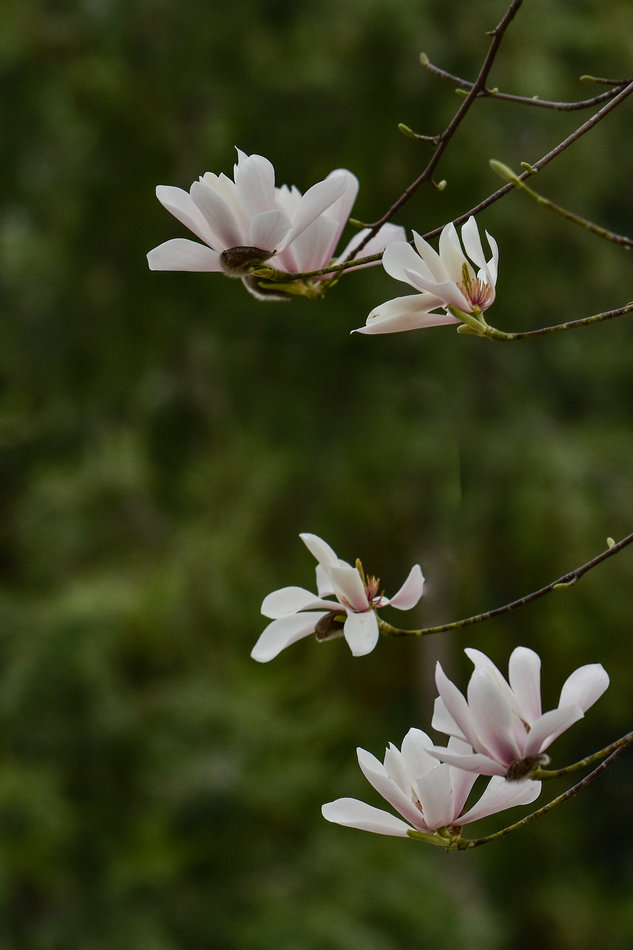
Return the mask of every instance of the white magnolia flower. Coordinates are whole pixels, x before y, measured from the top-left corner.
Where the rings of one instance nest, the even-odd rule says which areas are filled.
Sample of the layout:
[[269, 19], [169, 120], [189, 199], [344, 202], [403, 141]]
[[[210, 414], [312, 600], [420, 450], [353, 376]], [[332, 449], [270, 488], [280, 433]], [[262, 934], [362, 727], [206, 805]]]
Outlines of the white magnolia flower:
[[[285, 648], [300, 639], [315, 633], [318, 639], [329, 639], [343, 634], [354, 656], [364, 655], [372, 651], [379, 639], [379, 628], [375, 610], [389, 605], [407, 611], [417, 604], [422, 595], [424, 579], [419, 564], [413, 567], [403, 585], [394, 597], [388, 599], [380, 592], [378, 579], [374, 577], [365, 578], [359, 569], [338, 558], [330, 546], [316, 535], [306, 533], [299, 535], [319, 563], [316, 569], [317, 595], [301, 587], [287, 587], [270, 593], [262, 602], [261, 613], [272, 621], [261, 634], [250, 656], [263, 663], [271, 660]], [[333, 595], [335, 600], [325, 599]]]
[[435, 703], [432, 725], [441, 732], [462, 739], [470, 745], [473, 751], [465, 753], [435, 747], [429, 752], [444, 762], [484, 775], [504, 776], [509, 779], [519, 779], [530, 773], [533, 768], [546, 763], [549, 759], [543, 753], [559, 735], [584, 716], [584, 712], [595, 703], [609, 685], [609, 676], [600, 664], [589, 664], [578, 669], [569, 676], [562, 688], [557, 708], [542, 714], [540, 688], [540, 658], [533, 650], [519, 646], [512, 652], [509, 662], [509, 683], [487, 656], [475, 649], [464, 650], [475, 666], [467, 690], [467, 700], [445, 674], [438, 662], [436, 669], [436, 684], [440, 694]]
[[[428, 735], [417, 729], [411, 729], [404, 738], [401, 751], [391, 744], [387, 747], [384, 764], [364, 749], [357, 749], [359, 765], [369, 782], [396, 810], [405, 820], [355, 799], [344, 798], [325, 804], [321, 812], [328, 821], [347, 826], [386, 835], [405, 837], [411, 829], [431, 835], [446, 828], [438, 843], [445, 843], [447, 837], [457, 834], [461, 826], [514, 806], [532, 803], [540, 794], [541, 782], [528, 780], [520, 783], [508, 783], [497, 777], [491, 779], [478, 802], [464, 813], [464, 805], [478, 775], [436, 761], [428, 752], [434, 746]], [[448, 748], [454, 753], [471, 751], [462, 740], [451, 738]]]
[[[349, 170], [337, 169], [302, 195], [296, 187], [276, 187], [274, 166], [261, 155], [247, 155], [238, 149], [238, 160], [234, 167], [234, 179], [208, 172], [192, 185], [189, 192], [173, 186], [158, 186], [155, 193], [163, 206], [200, 239], [202, 244], [183, 238], [172, 239], [151, 250], [147, 256], [150, 270], [223, 272], [233, 276], [243, 277], [248, 288], [257, 292], [256, 282], [248, 273], [249, 266], [269, 261], [274, 268], [286, 272], [298, 272], [319, 269], [331, 263], [339, 239], [358, 191], [358, 180]], [[381, 251], [390, 241], [403, 239], [404, 229], [388, 224], [362, 250], [367, 255]], [[365, 235], [366, 231], [358, 233], [342, 254], [346, 257]]]
[[[475, 219], [471, 216], [462, 227], [463, 251], [454, 223], [448, 223], [440, 234], [438, 254], [421, 236], [414, 232], [414, 247], [405, 242], [394, 242], [384, 250], [383, 266], [389, 275], [412, 286], [419, 293], [389, 300], [371, 311], [364, 326], [355, 331], [368, 334], [381, 334], [461, 322], [448, 308], [454, 308], [466, 314], [480, 315], [491, 306], [495, 298], [498, 263], [498, 247], [491, 235], [485, 231], [492, 254], [491, 260], [486, 260]], [[473, 264], [479, 269], [476, 273]], [[433, 312], [442, 309], [440, 313]]]

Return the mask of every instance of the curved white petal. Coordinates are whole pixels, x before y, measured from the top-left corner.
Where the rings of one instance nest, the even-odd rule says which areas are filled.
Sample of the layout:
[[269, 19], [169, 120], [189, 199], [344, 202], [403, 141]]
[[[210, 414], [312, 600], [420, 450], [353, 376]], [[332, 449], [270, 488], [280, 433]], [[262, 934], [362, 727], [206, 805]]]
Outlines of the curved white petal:
[[342, 798], [322, 805], [322, 815], [327, 821], [348, 827], [389, 836], [407, 837], [407, 831], [412, 830], [410, 826], [400, 819], [384, 811], [352, 798]]
[[286, 247], [345, 192], [347, 185], [346, 179], [341, 176], [335, 176], [321, 181], [309, 188], [301, 198], [296, 209], [291, 228], [277, 250], [281, 251]]
[[408, 779], [411, 785], [437, 764], [437, 760], [428, 754], [428, 749], [432, 747], [433, 743], [428, 734], [417, 728], [411, 728], [404, 737], [401, 748], [401, 756]]
[[234, 167], [234, 177], [238, 199], [246, 214], [250, 217], [275, 208], [275, 175], [274, 168], [271, 162], [262, 156], [255, 154], [248, 156], [238, 150], [238, 162]]
[[454, 723], [459, 730], [458, 738], [465, 739], [474, 749], [478, 744], [478, 737], [472, 715], [465, 697], [446, 675], [438, 661], [436, 665], [435, 681], [441, 701], [441, 705], [436, 701], [432, 723], [433, 727], [441, 731], [445, 731], [443, 727], [448, 719], [450, 723]]
[[420, 291], [426, 292], [436, 296], [442, 301], [443, 306], [453, 306], [468, 313], [472, 311], [472, 306], [458, 288], [455, 282], [451, 281], [440, 283], [428, 280], [418, 273], [408, 269], [405, 270], [409, 283], [415, 288]]
[[219, 250], [223, 250], [238, 246], [246, 246], [249, 242], [248, 231], [244, 228], [244, 223], [239, 220], [234, 211], [219, 193], [204, 179], [193, 183], [191, 187], [191, 197], [203, 214], [214, 237], [210, 243]]
[[320, 598], [333, 596], [335, 592], [330, 576], [327, 570], [323, 565], [318, 563], [315, 570], [318, 594]]
[[299, 272], [315, 270], [330, 264], [332, 249], [337, 239], [338, 224], [328, 215], [321, 215], [287, 246], [283, 252], [277, 256], [275, 266], [289, 272]]
[[365, 750], [358, 748], [357, 752], [358, 760], [361, 770], [373, 788], [418, 830], [426, 830], [423, 823], [421, 813], [412, 799], [409, 789], [403, 790], [397, 782], [388, 775], [384, 765], [374, 756]]
[[462, 242], [468, 256], [472, 262], [476, 264], [478, 268], [486, 268], [487, 264], [485, 257], [477, 224], [475, 218], [471, 215], [467, 220], [462, 227]]
[[444, 227], [440, 235], [439, 242], [439, 253], [447, 274], [450, 279], [457, 282], [461, 282], [463, 278], [462, 267], [467, 262], [463, 252], [454, 224], [451, 222]]
[[443, 301], [430, 294], [414, 294], [396, 298], [387, 301], [371, 311], [367, 318], [366, 325], [351, 331], [368, 335], [401, 332], [435, 326], [460, 323], [458, 319], [447, 313], [436, 314], [429, 312], [443, 305]]
[[202, 212], [197, 206], [189, 193], [180, 188], [173, 186], [158, 185], [156, 189], [156, 196], [165, 209], [169, 211], [173, 216], [198, 237], [207, 244], [218, 249], [223, 249], [217, 242], [216, 236]]
[[272, 592], [264, 598], [261, 608], [261, 613], [271, 619], [278, 619], [304, 610], [321, 609], [329, 610], [338, 608], [338, 604], [318, 598], [311, 592], [306, 589], [296, 586], [289, 586]]
[[287, 233], [290, 227], [290, 221], [282, 211], [276, 209], [263, 212], [254, 217], [250, 224], [249, 231], [249, 244], [264, 250], [270, 250], [272, 255]]
[[509, 662], [509, 683], [520, 709], [522, 718], [531, 726], [542, 714], [540, 678], [541, 660], [537, 653], [529, 648], [519, 647], [512, 652]]
[[379, 637], [379, 631], [377, 619], [373, 609], [361, 613], [349, 612], [344, 625], [344, 636], [354, 656], [361, 656], [370, 653], [377, 644]]
[[324, 565], [326, 568], [330, 565], [339, 561], [338, 557], [331, 547], [319, 537], [310, 533], [300, 533], [299, 536], [310, 552], [320, 564]]
[[325, 180], [335, 178], [343, 182], [344, 188], [340, 196], [331, 206], [328, 210], [328, 216], [332, 217], [336, 222], [338, 227], [337, 241], [342, 230], [348, 219], [359, 190], [359, 182], [357, 176], [347, 169], [340, 168], [332, 171]]
[[149, 269], [155, 271], [219, 272], [223, 271], [218, 253], [209, 247], [187, 239], [181, 238], [170, 240], [151, 250], [147, 255]]
[[328, 571], [337, 597], [340, 602], [351, 607], [355, 611], [363, 612], [368, 610], [369, 603], [363, 581], [357, 569], [343, 562], [329, 566]]
[[454, 797], [451, 783], [450, 766], [439, 763], [419, 779], [418, 786], [424, 821], [428, 828], [433, 831], [452, 824], [455, 817], [453, 801]]
[[533, 726], [527, 736], [523, 751], [523, 756], [535, 755], [544, 751], [560, 735], [585, 715], [579, 706], [573, 705], [550, 711], [544, 714]]
[[464, 754], [444, 747], [434, 746], [428, 749], [430, 755], [457, 768], [483, 775], [492, 775], [505, 776], [507, 768], [502, 764], [482, 753]]
[[433, 276], [413, 247], [408, 242], [391, 242], [385, 249], [382, 260], [383, 267], [387, 274], [397, 280], [411, 285], [411, 281], [407, 275], [407, 270], [417, 272], [431, 280]]
[[327, 615], [327, 612], [313, 612], [296, 614], [278, 619], [272, 621], [262, 632], [251, 653], [251, 657], [259, 662], [267, 662], [274, 658], [285, 648], [302, 638], [314, 633], [316, 625], [321, 618]]
[[416, 564], [412, 568], [405, 582], [394, 596], [388, 599], [387, 603], [396, 608], [402, 610], [410, 610], [418, 603], [423, 594], [424, 578], [420, 566]]
[[568, 678], [562, 688], [559, 701], [559, 708], [569, 705], [577, 705], [584, 711], [591, 707], [605, 691], [609, 685], [609, 676], [601, 664], [589, 664], [574, 671]]
[[485, 753], [508, 767], [516, 759], [522, 757], [523, 750], [516, 741], [512, 706], [505, 692], [499, 688], [494, 673], [484, 667], [474, 669], [468, 687], [468, 703], [477, 735], [477, 742], [472, 743], [474, 749]]
[[541, 790], [541, 782], [526, 780], [510, 782], [500, 777], [492, 777], [478, 802], [456, 821], [460, 825], [467, 824], [515, 806], [529, 804], [536, 800]]
[[[452, 275], [449, 274], [442, 258], [426, 240], [420, 236], [417, 232], [413, 231], [414, 244], [417, 251], [425, 266], [422, 270], [418, 265], [417, 269], [423, 277], [428, 277], [429, 280], [440, 284], [452, 279]], [[447, 227], [451, 227], [450, 223]]]

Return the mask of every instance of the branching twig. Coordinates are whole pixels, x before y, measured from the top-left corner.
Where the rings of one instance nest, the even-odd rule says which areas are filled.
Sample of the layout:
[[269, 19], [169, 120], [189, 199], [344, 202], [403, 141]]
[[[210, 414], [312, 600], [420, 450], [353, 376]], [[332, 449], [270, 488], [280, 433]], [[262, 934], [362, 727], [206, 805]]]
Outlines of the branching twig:
[[[478, 93], [479, 98], [489, 98], [558, 111], [574, 111], [593, 107], [614, 97], [620, 88], [628, 84], [632, 79], [618, 80], [607, 80], [590, 77], [596, 82], [609, 83], [613, 88], [594, 97], [573, 102], [554, 101], [541, 99], [537, 96], [529, 97], [501, 92], [497, 89], [481, 88]], [[434, 65], [425, 54], [420, 54], [420, 62], [431, 73], [456, 85], [461, 89], [472, 90], [473, 83], [456, 76]]]
[[375, 236], [383, 225], [392, 219], [397, 212], [410, 198], [423, 182], [431, 179], [434, 171], [445, 149], [482, 89], [483, 89], [507, 28], [521, 6], [523, 0], [512, 0], [511, 4], [496, 28], [490, 32], [492, 40], [479, 73], [467, 95], [444, 132], [438, 137], [434, 152], [426, 167], [380, 219], [370, 226], [368, 233], [355, 251], [360, 251], [373, 236]]

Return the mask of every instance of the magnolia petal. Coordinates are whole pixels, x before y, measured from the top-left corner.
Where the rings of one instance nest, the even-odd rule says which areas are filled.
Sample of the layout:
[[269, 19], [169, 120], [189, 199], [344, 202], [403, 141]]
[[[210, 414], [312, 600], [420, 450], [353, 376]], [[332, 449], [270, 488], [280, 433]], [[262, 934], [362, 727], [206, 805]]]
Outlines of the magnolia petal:
[[537, 653], [529, 648], [519, 647], [512, 652], [509, 662], [509, 683], [521, 711], [521, 717], [530, 727], [542, 714], [540, 678], [541, 660]]
[[310, 552], [318, 562], [326, 567], [339, 561], [338, 557], [331, 547], [319, 537], [310, 533], [300, 533], [299, 536]]
[[446, 675], [438, 661], [436, 665], [435, 681], [441, 701], [441, 705], [436, 701], [432, 722], [432, 726], [441, 731], [445, 731], [443, 727], [448, 716], [460, 731], [458, 737], [466, 740], [473, 748], [477, 746], [477, 734], [472, 715], [465, 697]]
[[421, 776], [437, 765], [436, 760], [428, 754], [428, 749], [434, 744], [428, 735], [418, 728], [411, 728], [404, 737], [401, 748], [401, 757], [409, 782], [412, 786]]
[[209, 247], [187, 239], [181, 238], [167, 241], [148, 252], [147, 257], [149, 269], [153, 271], [221, 272], [222, 270], [219, 254]]
[[413, 829], [402, 820], [384, 811], [352, 798], [341, 798], [323, 805], [321, 810], [323, 816], [327, 821], [348, 827], [389, 836], [407, 837], [407, 832]]
[[318, 218], [296, 238], [292, 242], [276, 259], [275, 266], [289, 272], [300, 272], [316, 270], [329, 264], [332, 254], [332, 248], [338, 239], [338, 223], [327, 215], [323, 215]]
[[238, 150], [238, 162], [234, 167], [234, 178], [238, 199], [246, 214], [251, 218], [261, 213], [275, 208], [275, 174], [273, 165], [269, 160], [262, 156], [255, 154], [248, 156]]
[[271, 619], [278, 619], [304, 610], [321, 609], [329, 610], [336, 609], [339, 605], [320, 598], [315, 598], [314, 594], [306, 589], [296, 586], [289, 586], [272, 592], [264, 598], [261, 608], [261, 613]]
[[329, 574], [327, 570], [320, 562], [316, 567], [315, 571], [316, 575], [317, 589], [320, 598], [334, 596], [334, 588]]
[[494, 673], [484, 667], [476, 668], [471, 677], [468, 687], [468, 703], [477, 735], [477, 742], [472, 743], [474, 750], [486, 753], [498, 761], [508, 766], [515, 760], [523, 756], [523, 749], [518, 745], [514, 730], [512, 706], [507, 696], [498, 686]]
[[359, 190], [359, 179], [349, 170], [340, 168], [334, 170], [327, 176], [326, 181], [332, 178], [336, 178], [343, 182], [344, 188], [340, 196], [331, 206], [328, 211], [328, 216], [334, 219], [338, 226], [338, 233], [336, 238], [337, 242], [341, 232], [348, 219]]
[[452, 222], [444, 227], [440, 235], [439, 244], [439, 253], [447, 273], [450, 279], [458, 283], [462, 281], [463, 277], [462, 268], [467, 262], [462, 249], [456, 229]]
[[341, 176], [335, 176], [321, 181], [309, 188], [301, 198], [297, 207], [292, 223], [292, 227], [278, 248], [279, 252], [285, 248], [345, 192], [347, 185], [346, 179]]
[[383, 267], [387, 274], [396, 280], [410, 284], [411, 282], [407, 274], [407, 270], [420, 272], [431, 281], [434, 276], [412, 246], [406, 241], [390, 243], [385, 249], [382, 261]]
[[262, 632], [251, 653], [251, 657], [259, 662], [267, 662], [277, 656], [281, 651], [295, 642], [315, 632], [316, 625], [321, 618], [327, 615], [327, 612], [314, 612], [309, 614], [301, 613], [273, 620]]
[[609, 676], [601, 664], [589, 664], [574, 671], [568, 678], [562, 688], [559, 701], [559, 708], [569, 705], [577, 705], [584, 711], [591, 707], [605, 691], [609, 685]]
[[189, 193], [180, 188], [173, 186], [158, 185], [156, 189], [156, 196], [161, 204], [179, 221], [206, 244], [222, 249], [218, 243], [215, 235], [204, 215]]
[[424, 578], [420, 567], [417, 563], [412, 568], [406, 580], [397, 593], [392, 597], [387, 600], [388, 604], [401, 610], [410, 610], [418, 603], [423, 594]]
[[382, 304], [370, 312], [367, 318], [366, 325], [351, 331], [369, 335], [402, 332], [434, 326], [459, 323], [460, 321], [451, 315], [445, 313], [437, 314], [429, 312], [444, 304], [439, 298], [429, 294], [417, 294], [395, 298]]
[[282, 211], [276, 209], [260, 213], [252, 220], [249, 230], [249, 245], [271, 251], [271, 256], [288, 232], [290, 225], [290, 221]]
[[493, 254], [490, 263], [486, 261], [475, 217], [471, 216], [464, 225], [462, 229], [462, 238], [467, 254], [485, 276], [487, 283], [493, 287], [496, 283], [498, 256], [498, 246], [492, 237], [485, 232]]
[[192, 198], [203, 214], [214, 237], [211, 243], [219, 250], [248, 245], [250, 238], [243, 222], [239, 221], [231, 207], [217, 191], [203, 179], [192, 184], [191, 191]]
[[448, 748], [436, 746], [428, 748], [428, 753], [439, 760], [457, 768], [483, 775], [492, 775], [505, 776], [507, 767], [488, 756], [482, 753], [463, 754], [459, 752], [454, 752]]
[[405, 790], [387, 774], [385, 767], [375, 756], [363, 749], [359, 748], [357, 754], [359, 765], [367, 780], [378, 793], [418, 830], [426, 830], [420, 811], [412, 799], [409, 787]]
[[463, 225], [461, 233], [463, 245], [470, 260], [477, 265], [478, 268], [486, 268], [487, 264], [485, 257], [477, 224], [475, 218], [471, 215]]
[[541, 782], [528, 780], [509, 782], [500, 777], [492, 777], [478, 802], [456, 821], [460, 825], [467, 824], [515, 806], [530, 804], [539, 796], [541, 789]]
[[549, 747], [554, 740], [576, 722], [584, 716], [583, 710], [577, 705], [563, 707], [546, 713], [532, 726], [527, 736], [523, 751], [523, 756], [537, 755]]
[[379, 637], [379, 629], [376, 615], [372, 609], [361, 613], [349, 612], [344, 625], [344, 635], [354, 657], [369, 654], [377, 644]]
[[368, 610], [370, 606], [364, 584], [359, 571], [354, 567], [343, 562], [339, 562], [327, 568], [332, 581], [337, 599], [343, 604], [348, 605], [355, 611], [363, 612]]
[[434, 282], [442, 283], [449, 279], [450, 276], [447, 271], [445, 265], [437, 251], [422, 237], [417, 232], [413, 231], [413, 238], [415, 247], [423, 263], [423, 269], [419, 265], [419, 261], [416, 268], [423, 276]]
[[443, 307], [453, 306], [468, 313], [472, 311], [472, 306], [453, 281], [448, 281], [441, 283], [427, 280], [417, 272], [408, 269], [405, 271], [409, 283], [418, 290], [432, 294], [439, 298], [442, 302]]
[[443, 764], [438, 764], [419, 779], [418, 786], [424, 822], [431, 831], [453, 824], [455, 814], [453, 806], [453, 794], [451, 784], [450, 766]]

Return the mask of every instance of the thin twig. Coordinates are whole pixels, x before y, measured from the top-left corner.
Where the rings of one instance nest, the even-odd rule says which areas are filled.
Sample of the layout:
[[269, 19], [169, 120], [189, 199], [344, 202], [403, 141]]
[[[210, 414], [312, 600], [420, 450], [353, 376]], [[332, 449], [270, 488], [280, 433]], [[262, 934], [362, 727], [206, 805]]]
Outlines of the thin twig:
[[613, 543], [604, 551], [589, 561], [540, 589], [507, 604], [461, 620], [439, 625], [412, 630], [406, 630], [395, 627], [378, 618], [379, 627], [382, 635], [393, 637], [413, 636], [418, 637], [460, 629], [513, 611], [556, 590], [568, 588], [577, 582], [582, 576], [607, 559], [614, 555], [633, 542], [633, 532], [617, 543]]
[[[572, 102], [545, 100], [536, 96], [530, 97], [501, 92], [497, 89], [481, 88], [478, 93], [479, 98], [490, 98], [559, 111], [574, 111], [593, 107], [614, 97], [618, 93], [618, 88], [627, 85], [631, 79], [617, 81], [608, 81], [612, 88], [591, 98]], [[461, 89], [472, 89], [473, 83], [432, 64], [426, 55], [422, 54], [420, 58], [422, 64], [430, 73], [455, 84]], [[607, 82], [607, 80], [598, 80], [593, 81]]]
[[512, 825], [498, 832], [475, 839], [457, 838], [452, 846], [459, 850], [471, 849], [501, 838], [543, 816], [573, 797], [586, 788], [621, 756], [630, 743], [626, 743], [619, 747], [595, 769], [578, 783], [539, 809]]
[[548, 780], [556, 778], [564, 777], [572, 772], [585, 768], [604, 758], [622, 746], [628, 746], [633, 744], [633, 731], [627, 734], [603, 749], [566, 767], [556, 770], [535, 769], [530, 773], [530, 777], [536, 780]]
[[[530, 164], [530, 169], [518, 176], [522, 181], [539, 171], [603, 119], [633, 92], [633, 81], [631, 81], [609, 102], [559, 144], [539, 160]], [[515, 187], [513, 183], [507, 183], [475, 206], [458, 217], [454, 219], [454, 224], [458, 225], [466, 221], [471, 215], [475, 216], [479, 213], [493, 204]], [[424, 238], [428, 240], [439, 235], [443, 226], [440, 226], [424, 234]]]
[[430, 179], [445, 149], [474, 102], [477, 98], [480, 90], [485, 87], [486, 80], [491, 69], [507, 28], [520, 8], [523, 0], [513, 0], [505, 14], [495, 29], [489, 32], [493, 38], [479, 73], [473, 84], [471, 89], [459, 107], [453, 118], [445, 130], [438, 138], [434, 152], [426, 167], [380, 219], [370, 226], [368, 233], [354, 253], [361, 250], [373, 236], [375, 236], [383, 225], [392, 219], [399, 209], [407, 202], [422, 183]]

